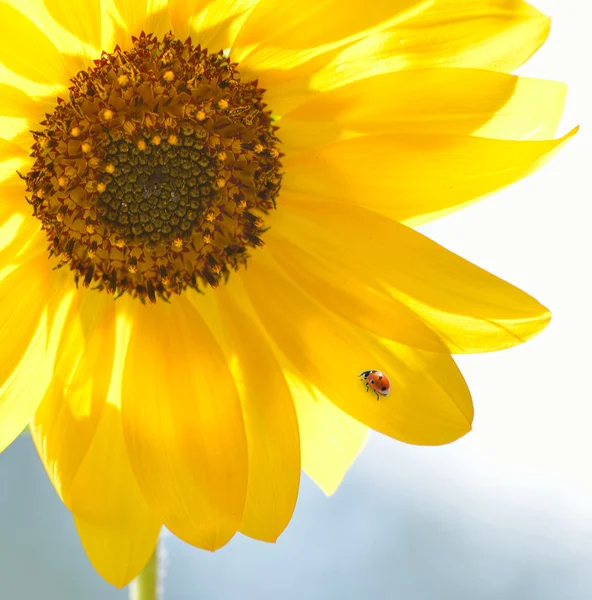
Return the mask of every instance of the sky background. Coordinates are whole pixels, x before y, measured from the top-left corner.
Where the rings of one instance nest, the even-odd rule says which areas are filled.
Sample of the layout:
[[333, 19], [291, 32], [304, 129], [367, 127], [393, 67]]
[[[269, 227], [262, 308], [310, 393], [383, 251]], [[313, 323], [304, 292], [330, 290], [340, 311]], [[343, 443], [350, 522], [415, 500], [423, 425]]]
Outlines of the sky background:
[[[357, 600], [368, 596], [378, 600], [586, 600], [592, 597], [592, 406], [592, 319], [592, 247], [589, 219], [591, 201], [592, 137], [591, 41], [581, 0], [539, 0], [533, 4], [554, 18], [551, 38], [520, 74], [566, 81], [571, 89], [560, 134], [580, 123], [581, 131], [544, 170], [477, 205], [422, 228], [423, 232], [452, 250], [531, 293], [555, 313], [547, 331], [524, 346], [499, 353], [456, 358], [473, 393], [476, 415], [472, 433], [452, 445], [436, 448], [410, 447], [374, 433], [336, 495], [329, 500], [305, 477], [293, 521], [276, 545], [266, 545], [239, 536], [215, 555], [196, 550], [168, 535], [164, 540], [168, 566], [166, 600], [311, 599]], [[0, 457], [0, 600], [111, 600], [127, 598], [127, 593], [108, 586], [92, 569], [81, 548], [70, 516], [53, 491], [28, 437], [22, 437]]]

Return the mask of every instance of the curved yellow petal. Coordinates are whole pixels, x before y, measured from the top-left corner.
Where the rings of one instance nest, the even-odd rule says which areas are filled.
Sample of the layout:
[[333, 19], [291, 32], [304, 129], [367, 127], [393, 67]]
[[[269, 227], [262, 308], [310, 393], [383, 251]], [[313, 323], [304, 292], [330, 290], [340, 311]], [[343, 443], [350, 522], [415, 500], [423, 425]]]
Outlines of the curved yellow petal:
[[425, 9], [408, 13], [409, 18], [388, 29], [374, 34], [345, 49], [328, 65], [313, 78], [312, 87], [319, 90], [325, 90], [365, 77], [409, 68], [446, 67], [482, 68], [509, 72], [521, 65], [542, 45], [549, 33], [550, 19], [522, 0], [434, 0], [423, 4]]
[[437, 68], [400, 71], [368, 78], [319, 94], [285, 114], [278, 123], [284, 152], [289, 154], [349, 137], [353, 134], [377, 134], [396, 133], [469, 135], [476, 131], [480, 136], [510, 139], [539, 139], [552, 138], [562, 114], [567, 86], [559, 82], [520, 78], [503, 73], [475, 69]]
[[248, 468], [247, 445], [240, 401], [224, 355], [200, 315], [185, 298], [179, 298], [171, 305], [142, 306], [135, 300], [118, 306], [129, 312], [131, 331], [122, 384], [122, 412], [125, 436], [132, 466], [143, 493], [155, 515], [178, 537], [198, 547], [213, 550], [226, 544], [237, 530], [241, 521], [246, 497]]
[[495, 115], [492, 119], [476, 131], [476, 135], [487, 138], [529, 140], [540, 140], [551, 139], [556, 135], [556, 131], [562, 117], [567, 93], [567, 86], [561, 82], [529, 78], [519, 77], [517, 81], [516, 89], [510, 100]]
[[399, 20], [404, 13], [417, 4], [417, 0], [376, 0], [371, 3], [355, 0], [349, 2], [345, 11], [340, 0], [325, 0], [321, 2], [313, 0], [304, 0], [300, 2], [278, 2], [278, 0], [260, 0], [242, 27], [235, 43], [238, 47], [262, 46], [297, 50], [316, 47], [357, 36], [361, 37], [362, 33]]
[[371, 135], [348, 139], [299, 154], [285, 157], [282, 161], [286, 172], [283, 181], [283, 190], [303, 197], [322, 198], [367, 208], [393, 219], [415, 225], [437, 218], [461, 208], [530, 174], [551, 158], [566, 140], [577, 132], [577, 128], [558, 140], [520, 141], [489, 139], [468, 136], [423, 134]]
[[257, 4], [259, 0], [194, 0], [188, 3], [181, 0], [175, 0], [169, 3], [169, 8], [175, 31], [183, 39], [190, 35], [194, 43], [199, 43], [213, 52], [230, 48], [233, 44], [242, 24], [248, 16], [252, 8]]
[[114, 3], [125, 25], [128, 32], [135, 34], [141, 30], [148, 11], [151, 0], [114, 0]]
[[67, 72], [66, 64], [61, 53], [47, 36], [23, 14], [8, 4], [0, 3], [0, 54], [3, 64], [16, 73], [36, 82], [44, 84], [61, 84], [66, 81], [73, 75]]
[[28, 216], [24, 217], [21, 213], [14, 213], [0, 228], [0, 270], [6, 265], [15, 266], [23, 261], [26, 257], [19, 257], [25, 248], [33, 246], [37, 248], [43, 245], [44, 250], [47, 242], [45, 235], [41, 230], [41, 223], [35, 219]]
[[28, 210], [28, 206], [25, 201], [26, 189], [26, 184], [18, 175], [14, 175], [0, 183], [0, 222], [3, 222], [14, 214], [17, 213], [24, 216]]
[[[345, 279], [349, 275], [352, 288], [365, 280], [370, 289], [393, 298], [417, 314], [419, 318], [436, 332], [453, 353], [483, 352], [507, 348], [525, 341], [540, 332], [550, 321], [550, 312], [529, 295], [451, 252], [419, 233], [395, 221], [377, 217], [376, 213], [345, 204], [337, 212], [333, 203], [316, 202], [284, 207], [282, 218], [287, 225], [281, 228], [285, 236], [321, 260], [322, 264], [331, 264]], [[385, 338], [378, 325], [373, 333]], [[372, 277], [368, 278], [370, 264]], [[330, 219], [331, 227], [325, 227]]]
[[[374, 268], [375, 261], [370, 257], [363, 270], [357, 270], [339, 259], [342, 249], [338, 246], [329, 246], [329, 242], [347, 239], [348, 231], [337, 231], [327, 237], [327, 244], [322, 253], [311, 253], [307, 247], [306, 233], [300, 238], [299, 213], [293, 221], [293, 213], [287, 205], [269, 220], [271, 227], [265, 238], [268, 250], [278, 264], [299, 287], [315, 297], [319, 303], [348, 321], [374, 334], [400, 343], [435, 352], [450, 352], [438, 335], [404, 304], [384, 293], [377, 284]], [[375, 243], [369, 244], [364, 233], [358, 232], [356, 239], [347, 243], [359, 250], [358, 246], [365, 246], [364, 255], [379, 251]]]
[[335, 492], [365, 444], [368, 430], [367, 426], [356, 420], [338, 408], [316, 388], [289, 371], [284, 372], [290, 387], [297, 413], [300, 432], [302, 460], [302, 469], [319, 487], [326, 495], [331, 495]]
[[107, 581], [119, 587], [127, 584], [141, 570], [154, 549], [161, 524], [152, 516], [135, 480], [126, 451], [121, 422], [119, 389], [123, 357], [120, 344], [116, 357], [114, 306], [112, 298], [90, 291], [82, 290], [77, 292], [60, 344], [53, 380], [30, 425], [32, 437], [54, 487], [68, 508], [73, 511], [76, 525], [84, 547], [95, 568]]
[[[265, 254], [249, 263], [248, 276], [243, 277], [248, 293], [261, 321], [276, 344], [294, 367], [301, 378], [315, 386], [341, 409], [362, 423], [387, 435], [408, 443], [427, 445], [444, 444], [457, 439], [470, 430], [473, 414], [470, 395], [460, 372], [449, 354], [431, 353], [381, 339], [353, 328], [346, 322], [320, 306], [308, 295], [291, 284]], [[391, 395], [388, 400], [378, 401], [364, 392], [364, 388], [356, 377], [361, 371], [373, 368], [383, 370], [391, 379]]]
[[262, 48], [256, 55], [248, 56], [241, 61], [234, 51], [231, 55], [233, 60], [239, 60], [239, 67], [242, 81], [258, 80], [258, 86], [265, 90], [265, 101], [275, 116], [280, 116], [318, 94], [311, 86], [311, 80], [315, 73], [324, 67], [338, 54], [339, 50], [332, 50], [319, 52], [301, 51], [300, 61], [296, 61], [293, 53], [279, 52], [270, 49]]
[[137, 36], [142, 32], [155, 34], [160, 40], [172, 28], [171, 17], [166, 3], [159, 0], [114, 0], [116, 7], [123, 22], [125, 32], [116, 28], [115, 35], [115, 41], [121, 48], [126, 49], [130, 47], [132, 35]]
[[[128, 484], [132, 481], [117, 475], [121, 469], [117, 469], [111, 485], [107, 486], [100, 479], [94, 482], [97, 488], [102, 483], [109, 492], [117, 492], [108, 496], [105, 509], [107, 517], [87, 518], [73, 515], [77, 530], [86, 554], [96, 570], [106, 581], [119, 588], [128, 584], [141, 572], [156, 548], [161, 525], [151, 517], [141, 496], [130, 495]], [[119, 459], [119, 455], [112, 451], [108, 455], [102, 454], [101, 459], [115, 461]], [[106, 463], [100, 463], [103, 469]]]
[[62, 27], [84, 42], [100, 49], [102, 41], [102, 21], [101, 0], [84, 0], [84, 2], [73, 2], [70, 0], [42, 0], [52, 18], [56, 20]]
[[46, 257], [40, 256], [35, 260], [16, 269], [0, 282], [0, 338], [2, 342], [0, 349], [0, 385], [4, 384], [22, 358], [34, 338], [35, 331], [37, 336], [47, 336], [47, 327], [39, 328], [40, 322], [46, 306], [51, 285], [49, 274], [50, 269]]
[[[5, 219], [0, 220], [0, 253], [4, 251], [7, 247], [13, 243], [18, 233], [20, 227], [25, 218], [23, 215], [16, 213], [12, 213]], [[2, 254], [0, 254], [0, 265], [4, 264], [8, 264], [8, 261], [4, 262], [1, 260]]]
[[[50, 283], [41, 266], [33, 261], [24, 267], [19, 268], [0, 281], [0, 338], [3, 342], [2, 347], [0, 386], [0, 453], [18, 436], [31, 418], [44, 395], [51, 380], [57, 347], [72, 298], [72, 293]], [[21, 288], [26, 283], [26, 292]], [[40, 300], [32, 297], [38, 295]]]
[[154, 551], [162, 524], [154, 517], [142, 495], [131, 468], [123, 435], [120, 409], [115, 403], [107, 402], [104, 407], [93, 439], [79, 468], [70, 491], [70, 497], [75, 523], [84, 548], [95, 569], [110, 583], [118, 587], [128, 584], [142, 569]]
[[167, 5], [168, 10], [172, 27], [175, 34], [179, 39], [184, 40], [190, 35], [190, 22], [196, 12], [205, 7], [209, 4], [208, 0], [168, 0]]
[[[281, 368], [273, 352], [258, 326], [254, 323], [244, 295], [238, 293], [238, 285], [228, 285], [214, 293], [225, 335], [230, 369], [236, 383], [242, 407], [247, 439], [248, 459], [248, 484], [245, 508], [239, 531], [248, 536], [273, 543], [289, 523], [297, 500], [300, 478], [300, 448], [297, 418], [289, 388], [283, 376]], [[196, 298], [196, 307], [201, 307], [200, 298]]]
[[37, 119], [42, 120], [43, 111], [41, 110], [37, 101], [18, 88], [4, 83], [0, 83], [0, 115], [11, 117], [23, 117], [33, 120]]
[[115, 308], [112, 297], [89, 290], [77, 290], [72, 306], [58, 349], [53, 379], [30, 425], [31, 433], [43, 463], [57, 492], [68, 507], [74, 510], [70, 490], [96, 433], [109, 388], [115, 349]]
[[[17, 144], [12, 141], [0, 138], [0, 161], [9, 160], [15, 158], [21, 159], [25, 163], [30, 161], [24, 148]], [[11, 171], [14, 173], [14, 170]]]
[[31, 206], [25, 201], [26, 187], [24, 182], [17, 174], [0, 183], [0, 268], [12, 262], [15, 255], [26, 243], [29, 238], [42, 227], [40, 221], [31, 217]]

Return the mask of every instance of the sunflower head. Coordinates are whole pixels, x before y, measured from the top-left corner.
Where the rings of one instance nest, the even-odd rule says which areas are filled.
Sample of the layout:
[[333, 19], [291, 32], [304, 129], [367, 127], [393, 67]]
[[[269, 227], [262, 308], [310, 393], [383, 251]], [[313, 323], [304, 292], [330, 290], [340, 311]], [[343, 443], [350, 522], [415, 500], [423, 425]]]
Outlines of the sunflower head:
[[143, 301], [169, 297], [190, 287], [199, 290], [202, 285], [216, 286], [248, 258], [248, 249], [262, 245], [263, 220], [261, 216], [274, 207], [281, 182], [278, 142], [270, 111], [266, 111], [257, 81], [244, 82], [224, 52], [212, 53], [192, 45], [190, 38], [182, 42], [169, 33], [161, 40], [142, 32], [129, 51], [103, 52], [93, 67], [72, 77], [68, 100], [59, 99], [55, 110], [41, 124], [43, 128], [33, 133], [35, 164], [26, 176], [28, 198], [49, 239], [49, 252], [75, 272], [75, 281], [117, 294], [127, 292]]

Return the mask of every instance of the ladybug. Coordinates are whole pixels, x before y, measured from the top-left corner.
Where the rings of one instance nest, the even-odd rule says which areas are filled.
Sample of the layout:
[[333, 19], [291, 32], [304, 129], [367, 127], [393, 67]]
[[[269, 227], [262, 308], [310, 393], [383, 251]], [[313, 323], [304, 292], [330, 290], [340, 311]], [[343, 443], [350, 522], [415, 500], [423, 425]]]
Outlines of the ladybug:
[[390, 389], [390, 383], [389, 378], [380, 371], [376, 370], [369, 370], [361, 373], [359, 375], [366, 384], [366, 390], [368, 391], [369, 387], [373, 389], [378, 399], [382, 396], [388, 396]]

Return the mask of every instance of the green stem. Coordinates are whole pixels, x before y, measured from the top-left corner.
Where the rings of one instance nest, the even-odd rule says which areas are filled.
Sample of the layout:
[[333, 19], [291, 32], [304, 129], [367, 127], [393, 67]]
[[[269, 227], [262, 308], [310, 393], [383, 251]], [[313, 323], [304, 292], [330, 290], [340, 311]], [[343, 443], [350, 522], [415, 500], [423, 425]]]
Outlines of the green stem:
[[129, 596], [130, 600], [160, 600], [161, 596], [159, 586], [159, 550], [157, 546], [153, 554], [145, 566], [143, 570], [134, 580], [130, 585], [130, 589]]

